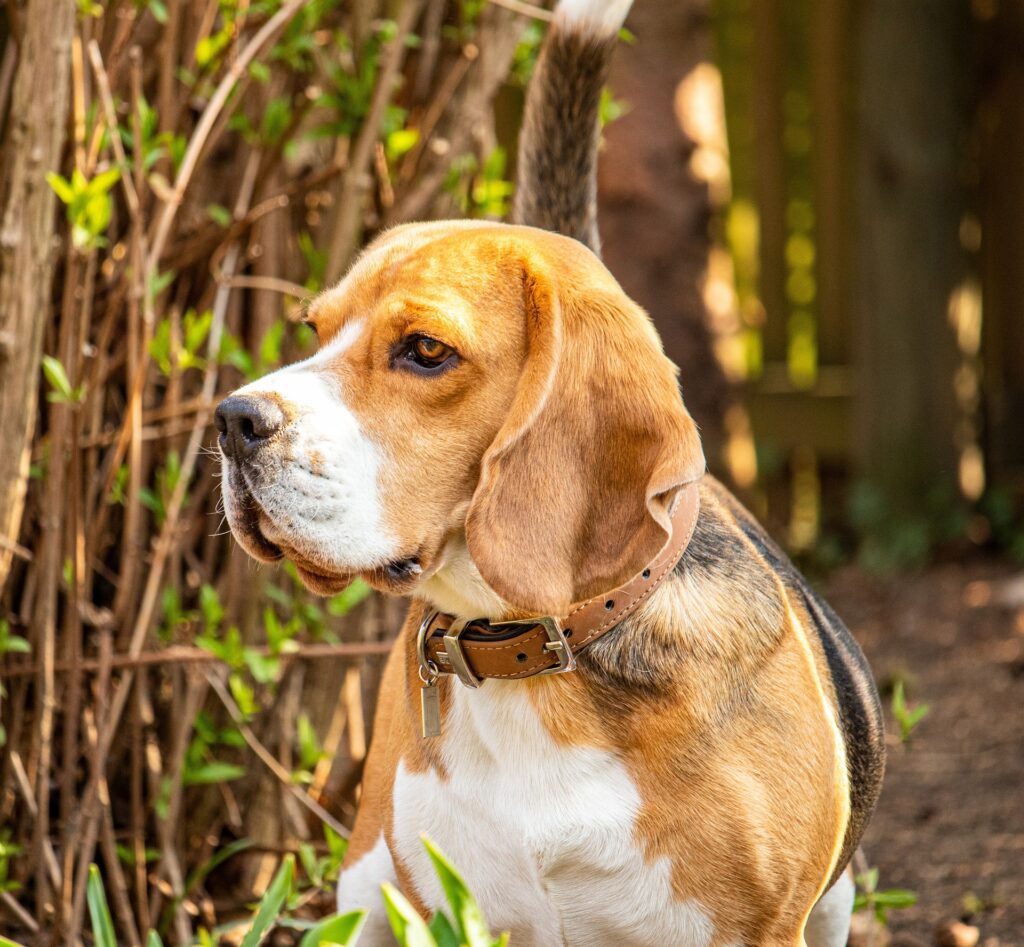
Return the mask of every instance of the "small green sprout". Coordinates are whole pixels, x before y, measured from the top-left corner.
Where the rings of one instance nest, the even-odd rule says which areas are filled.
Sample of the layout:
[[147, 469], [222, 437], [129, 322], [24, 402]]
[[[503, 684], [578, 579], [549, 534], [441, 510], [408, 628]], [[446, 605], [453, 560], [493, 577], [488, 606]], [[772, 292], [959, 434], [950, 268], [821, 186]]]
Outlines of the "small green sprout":
[[917, 903], [917, 893], [904, 889], [878, 890], [879, 872], [877, 868], [870, 868], [869, 870], [856, 876], [857, 892], [854, 903], [854, 911], [870, 908], [880, 924], [887, 925], [889, 911], [895, 909], [905, 909]]
[[911, 708], [906, 701], [904, 683], [902, 679], [898, 679], [894, 682], [891, 704], [892, 713], [900, 732], [900, 742], [909, 747], [913, 731], [930, 711], [930, 704], [920, 704]]

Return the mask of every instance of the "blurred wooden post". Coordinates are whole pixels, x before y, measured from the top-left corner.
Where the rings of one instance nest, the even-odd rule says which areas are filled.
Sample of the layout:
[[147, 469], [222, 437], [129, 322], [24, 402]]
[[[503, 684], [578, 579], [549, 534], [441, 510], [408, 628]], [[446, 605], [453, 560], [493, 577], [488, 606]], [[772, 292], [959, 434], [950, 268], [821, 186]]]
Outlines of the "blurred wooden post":
[[854, 56], [859, 92], [853, 119], [852, 154], [855, 217], [850, 287], [855, 336], [856, 392], [855, 446], [859, 474], [882, 491], [897, 513], [919, 508], [931, 487], [955, 479], [954, 427], [957, 415], [953, 387], [956, 347], [947, 312], [951, 293], [964, 276], [965, 263], [958, 238], [964, 203], [958, 167], [966, 124], [967, 5], [954, 0], [864, 0], [857, 10]]
[[846, 0], [817, 0], [813, 8], [810, 49], [812, 80], [814, 140], [814, 195], [816, 215], [817, 339], [819, 366], [847, 366], [850, 343], [850, 296], [847, 288], [844, 261], [844, 241], [848, 234], [849, 207], [846, 156], [849, 79], [848, 71], [850, 10]]
[[755, 0], [753, 7], [756, 40], [754, 50], [755, 93], [757, 154], [756, 158], [760, 235], [760, 296], [765, 308], [766, 318], [762, 333], [763, 345], [762, 363], [786, 363], [788, 306], [785, 284], [786, 194], [782, 107], [783, 89], [782, 13], [781, 0]]
[[[64, 0], [29, 0], [19, 15], [24, 31], [18, 52], [19, 62], [4, 136], [0, 149], [6, 163], [0, 170], [0, 353], [0, 504], [0, 590], [5, 584], [11, 561], [10, 545], [18, 540], [29, 465], [29, 444], [35, 425], [44, 319], [50, 308], [54, 257], [55, 195], [46, 181], [47, 172], [59, 169], [66, 131], [72, 34], [75, 20], [75, 5]], [[15, 41], [8, 35], [6, 46]]]
[[995, 483], [1024, 493], [1024, 435], [1021, 428], [1024, 415], [1024, 318], [1021, 311], [1024, 295], [1024, 107], [1024, 0], [1009, 0], [998, 5], [991, 21], [985, 24], [979, 45], [985, 58], [984, 70], [989, 79], [987, 94], [981, 106], [981, 177], [980, 181], [981, 255], [984, 304], [983, 346], [988, 458]]

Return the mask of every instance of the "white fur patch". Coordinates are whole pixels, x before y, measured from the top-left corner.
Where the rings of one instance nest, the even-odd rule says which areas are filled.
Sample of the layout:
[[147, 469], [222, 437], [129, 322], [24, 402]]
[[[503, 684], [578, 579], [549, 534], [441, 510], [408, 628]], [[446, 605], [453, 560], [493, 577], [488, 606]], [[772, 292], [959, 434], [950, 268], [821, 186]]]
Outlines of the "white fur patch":
[[820, 899], [811, 912], [805, 930], [805, 941], [808, 947], [843, 947], [847, 943], [855, 894], [855, 884], [848, 869]]
[[676, 945], [682, 947], [711, 944], [714, 932], [710, 919], [696, 900], [677, 901], [672, 888], [669, 860], [648, 861], [633, 837], [641, 798], [625, 767], [612, 753], [592, 748], [557, 745], [536, 715], [522, 683], [489, 681], [484, 688], [473, 692], [449, 682], [453, 698], [445, 720], [443, 752], [447, 779], [432, 772], [415, 774], [400, 765], [394, 787], [394, 831], [397, 854], [410, 869], [418, 894], [433, 908], [445, 907], [444, 897], [418, 836], [424, 831], [454, 860], [476, 895], [493, 931], [510, 930], [516, 947], [566, 945]]
[[432, 606], [448, 614], [467, 619], [483, 617], [496, 620], [509, 612], [509, 607], [484, 580], [469, 553], [464, 535], [448, 541], [440, 555], [438, 565], [420, 583], [416, 591], [416, 596], [426, 598]]
[[383, 461], [379, 447], [364, 434], [355, 415], [344, 402], [335, 364], [364, 328], [361, 320], [353, 320], [311, 358], [274, 372], [238, 390], [235, 395], [273, 394], [283, 400], [295, 414], [283, 435], [282, 456], [269, 452], [260, 470], [245, 473], [248, 488], [271, 522], [263, 527], [267, 539], [291, 547], [310, 560], [343, 573], [381, 566], [399, 555], [398, 542], [384, 527], [377, 475]]
[[599, 34], [610, 35], [617, 33], [622, 26], [632, 5], [632, 0], [560, 0], [556, 9], [556, 15], [559, 23], [566, 27], [591, 30]]
[[373, 847], [356, 862], [341, 873], [338, 883], [337, 904], [339, 914], [360, 908], [369, 909], [369, 914], [359, 941], [369, 946], [393, 943], [381, 891], [381, 883], [385, 881], [398, 884], [392, 858], [382, 834]]

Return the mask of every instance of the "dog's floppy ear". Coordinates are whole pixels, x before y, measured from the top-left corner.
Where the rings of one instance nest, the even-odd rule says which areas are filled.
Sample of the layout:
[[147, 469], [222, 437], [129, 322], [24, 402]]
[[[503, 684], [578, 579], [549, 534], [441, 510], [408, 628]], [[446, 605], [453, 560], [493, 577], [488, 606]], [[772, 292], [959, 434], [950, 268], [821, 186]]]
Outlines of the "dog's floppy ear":
[[482, 461], [480, 479], [467, 516], [466, 532], [469, 551], [484, 580], [511, 605], [533, 613], [562, 615], [569, 605], [616, 588], [644, 568], [662, 549], [670, 533], [668, 510], [680, 486], [701, 477], [706, 465], [697, 430], [679, 395], [675, 371], [647, 318], [610, 279], [582, 290], [570, 276], [555, 276], [546, 262], [527, 258], [523, 271], [528, 353], [511, 410]]

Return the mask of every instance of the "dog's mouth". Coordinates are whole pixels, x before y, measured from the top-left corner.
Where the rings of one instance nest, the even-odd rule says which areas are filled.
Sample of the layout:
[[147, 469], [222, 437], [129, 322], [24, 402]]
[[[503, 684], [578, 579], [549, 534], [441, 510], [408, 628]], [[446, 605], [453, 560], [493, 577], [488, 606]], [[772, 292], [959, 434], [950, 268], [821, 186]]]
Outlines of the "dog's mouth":
[[394, 594], [402, 594], [411, 591], [419, 580], [423, 572], [418, 557], [414, 556], [392, 561], [384, 566], [351, 574], [321, 571], [322, 567], [317, 564], [311, 564], [300, 555], [286, 551], [285, 555], [294, 562], [298, 575], [306, 587], [316, 594], [327, 596], [335, 595], [344, 590], [357, 575], [375, 589]]
[[244, 478], [235, 466], [225, 468], [225, 493], [230, 495], [230, 503], [226, 498], [225, 502], [228, 522], [232, 532], [239, 543], [248, 554], [259, 561], [268, 562], [278, 561], [285, 557], [281, 547], [267, 539], [260, 525], [260, 516], [265, 515], [245, 483]]
[[[268, 563], [287, 559], [293, 562], [300, 580], [314, 594], [330, 596], [341, 593], [357, 575], [378, 590], [394, 594], [406, 594], [412, 590], [424, 574], [423, 556], [421, 551], [397, 558], [383, 565], [363, 570], [339, 570], [276, 534], [273, 521], [258, 501], [238, 465], [225, 466], [225, 489], [230, 492], [230, 500], [227, 504], [229, 525], [234, 536], [245, 551], [255, 559]], [[268, 532], [274, 536], [273, 540], [267, 537]]]

